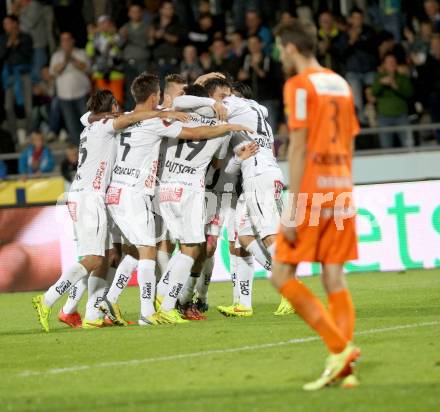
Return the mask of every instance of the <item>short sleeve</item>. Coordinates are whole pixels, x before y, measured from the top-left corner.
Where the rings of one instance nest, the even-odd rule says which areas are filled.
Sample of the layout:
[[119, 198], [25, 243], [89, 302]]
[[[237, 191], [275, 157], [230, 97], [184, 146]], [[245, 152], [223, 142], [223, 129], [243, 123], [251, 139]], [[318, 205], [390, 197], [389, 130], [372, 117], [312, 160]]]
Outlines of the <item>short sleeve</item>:
[[182, 131], [183, 126], [182, 122], [176, 121], [171, 123], [164, 120], [159, 120], [157, 130], [154, 131], [161, 137], [174, 138], [178, 138], [180, 135]]
[[81, 124], [85, 127], [89, 126], [90, 124], [89, 120], [88, 120], [91, 113], [91, 111], [89, 111], [82, 115], [82, 117], [80, 119]]
[[301, 76], [294, 76], [287, 81], [284, 87], [284, 101], [286, 118], [289, 130], [291, 130], [308, 127], [308, 108], [311, 97], [311, 89], [306, 78]]
[[115, 132], [114, 125], [114, 119], [105, 119], [100, 121], [101, 127], [102, 132], [104, 133], [111, 134]]

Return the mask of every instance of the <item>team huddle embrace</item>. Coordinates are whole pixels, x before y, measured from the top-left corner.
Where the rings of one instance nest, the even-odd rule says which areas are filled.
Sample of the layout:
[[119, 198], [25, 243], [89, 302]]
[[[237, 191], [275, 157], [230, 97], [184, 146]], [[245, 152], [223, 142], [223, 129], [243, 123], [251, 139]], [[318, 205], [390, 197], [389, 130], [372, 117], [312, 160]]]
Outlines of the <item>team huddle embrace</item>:
[[[220, 73], [205, 74], [192, 85], [187, 85], [179, 75], [170, 75], [166, 79], [161, 106], [159, 80], [154, 74], [142, 73], [133, 82], [131, 90], [137, 106], [131, 113], [119, 113], [117, 103], [110, 91], [98, 90], [93, 93], [81, 121], [84, 126], [80, 142], [80, 159], [76, 177], [65, 199], [73, 223], [79, 261], [62, 273], [59, 279], [46, 293], [35, 298], [34, 302], [43, 330], [49, 331], [50, 308], [65, 294], [70, 294], [58, 318], [73, 327], [98, 328], [108, 325], [126, 326], [128, 322], [124, 319], [117, 301], [136, 269], [140, 293], [140, 312], [138, 322], [140, 326], [183, 323], [193, 320], [205, 320], [208, 307], [208, 290], [214, 264], [213, 259], [221, 229], [226, 226], [229, 239], [233, 300], [232, 305], [217, 307], [225, 316], [252, 316], [252, 282], [254, 271], [254, 258], [267, 269], [271, 269], [271, 256], [282, 210], [283, 177], [273, 153], [273, 133], [267, 121], [267, 109], [250, 98], [250, 90], [243, 84], [231, 83]], [[83, 320], [78, 312], [78, 302], [87, 289], [89, 295]], [[292, 307], [283, 300], [276, 314], [292, 313]]]

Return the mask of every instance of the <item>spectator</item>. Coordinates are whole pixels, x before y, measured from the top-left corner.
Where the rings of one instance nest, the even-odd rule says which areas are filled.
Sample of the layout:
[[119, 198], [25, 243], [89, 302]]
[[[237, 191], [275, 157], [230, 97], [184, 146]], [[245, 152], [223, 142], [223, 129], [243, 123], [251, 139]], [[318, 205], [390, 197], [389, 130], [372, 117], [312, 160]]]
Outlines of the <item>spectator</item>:
[[75, 48], [75, 41], [70, 33], [62, 33], [60, 37], [60, 49], [52, 56], [50, 64], [50, 71], [51, 75], [55, 76], [55, 84], [62, 114], [71, 142], [78, 145], [81, 132], [83, 128], [79, 119], [85, 113], [87, 96], [90, 91], [90, 81], [87, 73], [90, 66], [87, 56], [84, 50]]
[[[409, 100], [413, 94], [413, 88], [409, 77], [398, 72], [398, 63], [396, 58], [393, 54], [389, 54], [384, 57], [381, 71], [377, 73], [373, 84], [372, 91], [377, 100], [378, 123], [380, 127], [395, 126], [402, 126], [408, 124]], [[385, 132], [379, 134], [380, 144], [382, 148], [389, 148], [393, 147], [393, 133]], [[397, 135], [400, 141], [401, 146], [406, 147], [412, 147], [414, 143], [411, 137], [405, 132], [398, 132]]]
[[318, 43], [318, 59], [320, 64], [337, 72], [342, 74], [343, 68], [341, 62], [341, 57], [339, 51], [341, 39], [341, 34], [335, 22], [331, 13], [327, 11], [323, 11], [319, 16]]
[[202, 68], [197, 56], [197, 50], [195, 46], [191, 45], [187, 45], [183, 50], [183, 60], [180, 65], [180, 73], [187, 83], [193, 83], [198, 77], [204, 73], [203, 68]]
[[380, 0], [379, 5], [381, 17], [382, 26], [392, 34], [397, 43], [400, 43], [402, 39], [402, 0]]
[[375, 47], [375, 34], [372, 28], [364, 24], [364, 15], [361, 9], [354, 8], [350, 14], [350, 18], [348, 32], [343, 34], [341, 41], [342, 57], [345, 64], [346, 78], [352, 87], [356, 107], [361, 121], [365, 121], [363, 113], [364, 103], [364, 88], [373, 84], [377, 63], [377, 55]]
[[76, 145], [69, 144], [65, 151], [65, 156], [62, 162], [60, 167], [61, 173], [64, 178], [67, 182], [72, 183], [74, 179], [77, 170], [78, 162], [78, 149]]
[[32, 38], [27, 34], [21, 32], [17, 17], [10, 15], [4, 18], [3, 23], [4, 34], [0, 36], [0, 60], [3, 64], [2, 75], [2, 82], [5, 93], [5, 110], [9, 129], [14, 136], [17, 130], [16, 123], [16, 118], [25, 118], [27, 122], [26, 128], [30, 131], [30, 126], [32, 107], [32, 91], [30, 75], [32, 60]]
[[407, 57], [406, 52], [404, 48], [401, 44], [396, 43], [394, 35], [388, 31], [384, 30], [379, 32], [377, 36], [378, 52], [378, 56], [381, 62], [387, 54], [394, 54], [398, 62], [399, 66], [405, 66], [407, 63]]
[[28, 146], [21, 152], [19, 160], [19, 174], [24, 175], [39, 175], [42, 173], [48, 173], [53, 171], [55, 164], [50, 148], [44, 144], [44, 135], [40, 132], [33, 132], [31, 135], [31, 144]]
[[124, 80], [122, 55], [120, 47], [121, 40], [114, 23], [109, 16], [103, 15], [98, 18], [97, 25], [97, 29], [93, 39], [89, 39], [86, 48], [87, 55], [92, 60], [92, 77], [96, 87], [100, 89], [110, 90], [118, 102], [122, 104], [124, 100]]
[[[432, 37], [430, 53], [427, 58], [425, 64], [418, 69], [420, 88], [423, 92], [424, 102], [430, 113], [432, 123], [440, 123], [440, 34], [436, 34]], [[440, 128], [435, 134], [438, 144], [440, 144]]]
[[196, 26], [194, 30], [190, 30], [188, 34], [188, 38], [190, 43], [196, 46], [198, 54], [207, 52], [214, 39], [215, 31], [213, 19], [210, 13], [205, 13], [200, 15]]
[[271, 52], [272, 40], [272, 35], [270, 29], [263, 25], [261, 17], [257, 10], [249, 10], [246, 14], [246, 21], [245, 19], [247, 34], [248, 38], [256, 35], [260, 37], [264, 54], [269, 55]]
[[2, 180], [6, 178], [7, 176], [7, 167], [4, 161], [2, 160], [0, 160], [0, 180]]
[[225, 44], [224, 40], [220, 39], [215, 39], [210, 49], [212, 53], [209, 55], [206, 53], [201, 56], [200, 60], [205, 72], [212, 72], [210, 71], [218, 72], [227, 73], [235, 78], [240, 68], [240, 62], [232, 59], [228, 57], [228, 51]]
[[159, 15], [153, 21], [150, 34], [152, 40], [154, 61], [162, 84], [166, 74], [176, 70], [181, 56], [181, 41], [185, 34], [185, 29], [181, 24], [178, 17], [174, 14], [174, 7], [172, 1], [164, 1], [159, 10]]
[[252, 89], [255, 96], [259, 103], [267, 107], [269, 114], [268, 121], [273, 130], [277, 131], [277, 124], [279, 104], [282, 83], [281, 70], [279, 64], [273, 60], [270, 56], [265, 56], [262, 49], [263, 46], [259, 36], [254, 35], [248, 38], [248, 46], [249, 52], [244, 59], [244, 63], [238, 75], [238, 80], [246, 82]]
[[134, 107], [134, 102], [129, 89], [134, 78], [141, 72], [147, 70], [150, 54], [148, 46], [150, 42], [148, 26], [143, 20], [143, 10], [138, 4], [132, 4], [129, 9], [129, 22], [124, 25], [120, 30], [122, 53], [124, 63], [125, 79], [125, 87], [126, 107], [130, 109]]
[[406, 41], [405, 45], [407, 50], [408, 55], [412, 64], [419, 66], [425, 63], [430, 49], [430, 43], [433, 32], [432, 24], [430, 20], [422, 20], [420, 23], [420, 30], [417, 35], [411, 28], [407, 27], [404, 30], [404, 34]]
[[238, 31], [236, 31], [231, 34], [230, 38], [229, 51], [229, 57], [233, 59], [237, 59], [242, 63], [246, 50], [246, 44], [244, 40], [242, 32]]
[[20, 16], [19, 14], [20, 25], [23, 31], [31, 36], [33, 41], [32, 82], [35, 84], [39, 82], [41, 70], [47, 63], [48, 59], [47, 50], [49, 40], [46, 22], [47, 22], [45, 8], [39, 1], [33, 0], [20, 0]]
[[424, 8], [427, 18], [431, 21], [433, 26], [434, 32], [439, 33], [440, 31], [440, 6], [438, 0], [425, 0], [424, 3]]

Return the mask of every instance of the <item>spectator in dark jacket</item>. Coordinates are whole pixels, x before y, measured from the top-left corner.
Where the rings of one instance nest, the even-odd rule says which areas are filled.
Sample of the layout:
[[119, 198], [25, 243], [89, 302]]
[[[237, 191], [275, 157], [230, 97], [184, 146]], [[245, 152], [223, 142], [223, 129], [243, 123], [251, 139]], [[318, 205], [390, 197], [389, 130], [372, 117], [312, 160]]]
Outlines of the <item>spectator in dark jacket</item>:
[[31, 144], [24, 149], [20, 155], [19, 162], [19, 173], [23, 175], [39, 175], [42, 173], [48, 173], [53, 171], [55, 165], [52, 153], [49, 147], [44, 144], [44, 135], [40, 132], [33, 132], [31, 136]]
[[5, 91], [5, 107], [8, 124], [11, 133], [16, 134], [16, 112], [19, 118], [25, 116], [28, 121], [27, 127], [30, 131], [30, 123], [32, 108], [32, 92], [30, 74], [31, 70], [33, 49], [32, 48], [32, 38], [27, 34], [21, 32], [17, 17], [11, 15], [4, 18], [3, 22], [4, 34], [0, 36], [0, 62], [3, 62], [2, 76], [2, 84]]
[[377, 60], [375, 33], [372, 28], [364, 24], [364, 14], [360, 9], [356, 8], [352, 10], [349, 20], [350, 24], [347, 32], [342, 35], [342, 57], [344, 62], [347, 80], [350, 84], [353, 90], [355, 104], [361, 121], [363, 120], [364, 96], [364, 88], [371, 85], [373, 82], [378, 61]]
[[[423, 101], [430, 113], [432, 122], [435, 123], [440, 123], [440, 33], [433, 36], [431, 43], [431, 49], [424, 65], [418, 68], [419, 82], [419, 87], [423, 94]], [[436, 130], [436, 137], [437, 141], [440, 145], [440, 130]]]
[[65, 157], [62, 162], [60, 167], [62, 175], [67, 182], [72, 183], [74, 179], [77, 170], [78, 162], [78, 149], [75, 145], [71, 144], [66, 148]]
[[[398, 72], [398, 63], [396, 58], [393, 54], [389, 54], [384, 57], [381, 71], [377, 73], [373, 84], [372, 91], [377, 101], [378, 122], [380, 127], [393, 126], [402, 126], [408, 124], [409, 101], [413, 94], [413, 87], [409, 77]], [[382, 148], [388, 148], [393, 147], [393, 133], [384, 132], [379, 134], [380, 143]], [[397, 133], [401, 146], [410, 147], [414, 144], [411, 138], [405, 131]]]
[[318, 59], [320, 64], [337, 72], [342, 74], [343, 70], [340, 52], [341, 34], [337, 26], [331, 13], [327, 11], [320, 13], [319, 19], [318, 40]]

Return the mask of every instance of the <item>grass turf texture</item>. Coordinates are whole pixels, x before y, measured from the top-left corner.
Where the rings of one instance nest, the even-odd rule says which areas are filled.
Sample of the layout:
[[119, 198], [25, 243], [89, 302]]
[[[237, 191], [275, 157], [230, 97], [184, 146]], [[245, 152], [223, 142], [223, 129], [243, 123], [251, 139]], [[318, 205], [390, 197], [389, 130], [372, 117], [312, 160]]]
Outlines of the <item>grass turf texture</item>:
[[[97, 367], [101, 363], [135, 360], [274, 343], [291, 339], [315, 336], [296, 315], [278, 318], [272, 315], [280, 299], [266, 280], [255, 282], [254, 302], [255, 316], [251, 318], [232, 319], [223, 317], [216, 312], [215, 305], [231, 303], [231, 287], [229, 283], [211, 285], [209, 320], [176, 326], [109, 328], [85, 331], [69, 329], [55, 320], [60, 304], [53, 309], [50, 334], [40, 332], [30, 300], [33, 293], [1, 294], [2, 320], [0, 327], [0, 404], [2, 410], [81, 411], [89, 410], [126, 411], [305, 411], [432, 411], [440, 409], [440, 275], [438, 271], [412, 271], [400, 274], [366, 274], [350, 275], [349, 281], [357, 308], [357, 332], [432, 322], [434, 325], [361, 334], [355, 339], [363, 351], [363, 359], [358, 368], [362, 386], [351, 391], [333, 387], [314, 393], [306, 393], [301, 390], [302, 384], [317, 377], [321, 373], [326, 352], [322, 343], [317, 340], [295, 344], [179, 358], [149, 362]], [[138, 288], [131, 288], [121, 297], [121, 304], [129, 319], [137, 320]], [[23, 371], [45, 371], [55, 368], [68, 368], [89, 364], [88, 369], [52, 374], [22, 376]], [[322, 296], [319, 278], [309, 278], [304, 282]]]

